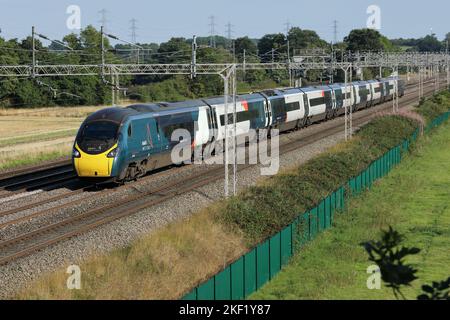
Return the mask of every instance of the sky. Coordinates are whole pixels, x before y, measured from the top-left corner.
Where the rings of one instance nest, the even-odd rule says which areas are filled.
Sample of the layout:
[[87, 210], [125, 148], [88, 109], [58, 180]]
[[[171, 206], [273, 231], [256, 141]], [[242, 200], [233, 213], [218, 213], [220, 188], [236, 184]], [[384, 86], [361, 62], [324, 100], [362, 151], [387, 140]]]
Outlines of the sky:
[[89, 0], [0, 0], [0, 38], [23, 38], [31, 34], [31, 25], [36, 26], [36, 31], [53, 39], [60, 39], [67, 34], [78, 30], [70, 30], [65, 23], [71, 14], [65, 13], [70, 5], [78, 5], [81, 11], [80, 20], [82, 29], [90, 24], [99, 27], [101, 18], [100, 10], [106, 9], [106, 27], [108, 32], [126, 40], [131, 41], [130, 19], [136, 19], [137, 42], [145, 43], [166, 41], [172, 37], [192, 37], [192, 35], [205, 36], [210, 34], [209, 17], [214, 15], [216, 34], [226, 36], [226, 23], [232, 23], [233, 37], [248, 36], [256, 39], [268, 33], [285, 32], [287, 21], [292, 26], [314, 30], [325, 40], [332, 41], [334, 37], [333, 20], [337, 20], [337, 40], [342, 40], [352, 29], [366, 27], [369, 16], [366, 9], [371, 5], [377, 5], [380, 9], [380, 32], [390, 38], [418, 38], [434, 32], [441, 40], [450, 29], [449, 19], [450, 1], [446, 0], [411, 1], [403, 0], [348, 0], [344, 1], [322, 0], [318, 1], [282, 0], [157, 0], [131, 0], [123, 1]]

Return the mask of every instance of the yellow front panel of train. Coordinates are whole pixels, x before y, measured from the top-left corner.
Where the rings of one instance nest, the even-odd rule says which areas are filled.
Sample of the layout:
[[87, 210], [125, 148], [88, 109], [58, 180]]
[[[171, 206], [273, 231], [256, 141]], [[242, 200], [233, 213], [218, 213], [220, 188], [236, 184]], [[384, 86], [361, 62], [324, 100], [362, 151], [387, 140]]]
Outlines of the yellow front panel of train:
[[114, 159], [112, 158], [108, 158], [107, 155], [110, 151], [117, 147], [117, 144], [103, 153], [94, 155], [88, 154], [80, 150], [80, 149], [77, 145], [76, 147], [79, 152], [81, 156], [78, 158], [74, 158], [74, 163], [78, 176], [83, 177], [109, 177], [111, 174], [112, 167]]

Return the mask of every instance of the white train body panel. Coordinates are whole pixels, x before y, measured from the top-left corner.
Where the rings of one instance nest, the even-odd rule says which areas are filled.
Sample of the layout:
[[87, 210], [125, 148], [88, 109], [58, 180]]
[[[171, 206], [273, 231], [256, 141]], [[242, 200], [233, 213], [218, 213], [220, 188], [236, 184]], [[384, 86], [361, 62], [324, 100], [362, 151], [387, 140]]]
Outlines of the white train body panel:
[[210, 135], [208, 121], [208, 116], [207, 114], [209, 111], [207, 106], [202, 106], [204, 107], [199, 107], [199, 112], [197, 126], [195, 133], [194, 144], [195, 146], [199, 146], [207, 143], [210, 139]]
[[382, 97], [381, 88], [382, 85], [381, 82], [377, 81], [378, 82], [374, 82], [370, 83], [371, 86], [372, 98], [373, 96], [372, 101], [378, 102], [381, 98]]
[[[212, 108], [215, 109], [217, 128], [217, 139], [221, 140], [225, 139], [225, 105], [220, 104], [218, 105], [213, 105]], [[247, 134], [250, 130], [250, 120], [245, 120], [247, 121], [236, 122], [236, 134], [239, 135]], [[233, 115], [234, 108], [234, 104], [232, 102], [228, 104], [228, 128], [229, 132], [234, 132]], [[244, 112], [248, 112], [245, 102], [236, 101], [236, 113]]]
[[309, 102], [309, 116], [311, 117], [315, 117], [323, 115], [325, 115], [326, 111], [326, 105], [324, 100], [323, 103], [317, 104], [316, 103], [317, 100], [324, 99], [324, 91], [322, 90], [316, 90], [314, 91], [310, 91], [306, 92]]
[[296, 94], [289, 94], [285, 95], [285, 103], [287, 104], [294, 103], [298, 104], [299, 108], [298, 110], [288, 111], [287, 113], [287, 117], [286, 122], [298, 121], [299, 120], [303, 119], [305, 115], [305, 111], [303, 99], [303, 93], [298, 92], [300, 93]]

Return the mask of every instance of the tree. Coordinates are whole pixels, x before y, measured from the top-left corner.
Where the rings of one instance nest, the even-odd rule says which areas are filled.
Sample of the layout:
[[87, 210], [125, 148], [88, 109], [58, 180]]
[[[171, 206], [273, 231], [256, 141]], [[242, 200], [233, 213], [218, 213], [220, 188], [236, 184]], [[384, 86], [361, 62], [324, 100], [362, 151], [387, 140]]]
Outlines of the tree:
[[328, 45], [326, 41], [322, 40], [315, 31], [309, 30], [303, 30], [297, 27], [294, 27], [289, 30], [288, 37], [290, 44], [290, 48], [295, 49], [316, 48], [325, 47]]
[[447, 33], [444, 40], [443, 45], [445, 49], [450, 49], [450, 32], [448, 33]]
[[235, 51], [237, 55], [241, 55], [245, 48], [246, 54], [252, 55], [256, 55], [257, 53], [257, 47], [255, 43], [248, 37], [247, 36], [245, 37], [237, 38], [235, 41]]
[[348, 36], [344, 38], [344, 41], [347, 45], [347, 49], [353, 52], [360, 51], [381, 51], [385, 49], [385, 45], [383, 43], [382, 36], [377, 30], [371, 29], [356, 29], [352, 30]]
[[443, 47], [442, 43], [438, 40], [435, 34], [431, 34], [433, 35], [428, 35], [418, 41], [418, 43], [417, 47], [419, 52], [437, 52], [442, 51]]
[[271, 50], [274, 49], [275, 51], [275, 60], [279, 54], [286, 53], [286, 38], [284, 34], [280, 33], [276, 34], [268, 34], [263, 36], [258, 43], [259, 54], [262, 58], [262, 61], [266, 62], [271, 60], [272, 58]]
[[159, 53], [158, 59], [159, 63], [185, 63], [190, 61], [190, 55], [191, 47], [185, 38], [179, 37], [173, 37], [167, 42], [161, 44], [158, 50], [158, 55]]

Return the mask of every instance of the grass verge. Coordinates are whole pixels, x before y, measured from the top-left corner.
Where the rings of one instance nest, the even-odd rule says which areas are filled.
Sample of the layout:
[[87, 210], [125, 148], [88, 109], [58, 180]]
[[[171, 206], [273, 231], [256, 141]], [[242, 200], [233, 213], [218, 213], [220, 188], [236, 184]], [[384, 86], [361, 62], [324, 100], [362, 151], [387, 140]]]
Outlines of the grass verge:
[[387, 229], [390, 224], [398, 231], [406, 236], [406, 245], [421, 248], [421, 253], [407, 260], [419, 270], [418, 275], [419, 279], [414, 282], [413, 286], [401, 291], [410, 299], [414, 299], [419, 295], [422, 284], [445, 279], [450, 275], [450, 257], [449, 253], [450, 233], [450, 190], [449, 186], [450, 174], [450, 124], [438, 129], [431, 137], [426, 137], [406, 160], [387, 177], [383, 179], [370, 191], [357, 198], [351, 200], [347, 210], [337, 217], [336, 225], [294, 256], [292, 261], [269, 283], [256, 293], [250, 299], [395, 299], [391, 289], [382, 286], [381, 290], [368, 290], [366, 284], [368, 276], [366, 269], [370, 265], [365, 250], [358, 244], [364, 241], [379, 238], [380, 229]]
[[5, 139], [0, 139], [0, 148], [2, 147], [14, 145], [24, 143], [28, 143], [44, 141], [68, 137], [75, 137], [78, 130], [76, 129], [70, 129], [68, 130], [62, 130], [54, 132], [45, 133], [27, 136], [19, 137], [13, 137]]
[[193, 283], [199, 279], [206, 279], [205, 275], [215, 272], [218, 266], [224, 267], [232, 258], [241, 254], [246, 250], [242, 237], [237, 234], [227, 232], [209, 212], [204, 211], [184, 220], [173, 223], [168, 226], [137, 241], [133, 244], [124, 248], [113, 251], [109, 254], [92, 258], [86, 263], [81, 266], [82, 290], [68, 290], [66, 286], [67, 275], [64, 270], [44, 276], [30, 288], [26, 289], [15, 298], [22, 299], [171, 299], [181, 295], [191, 287]]
[[62, 159], [68, 159], [70, 155], [71, 149], [71, 143], [69, 144], [58, 145], [42, 148], [33, 148], [25, 152], [14, 152], [10, 154], [6, 155], [0, 155], [0, 171], [8, 170], [25, 166], [32, 165], [37, 165], [47, 161], [52, 161]]

